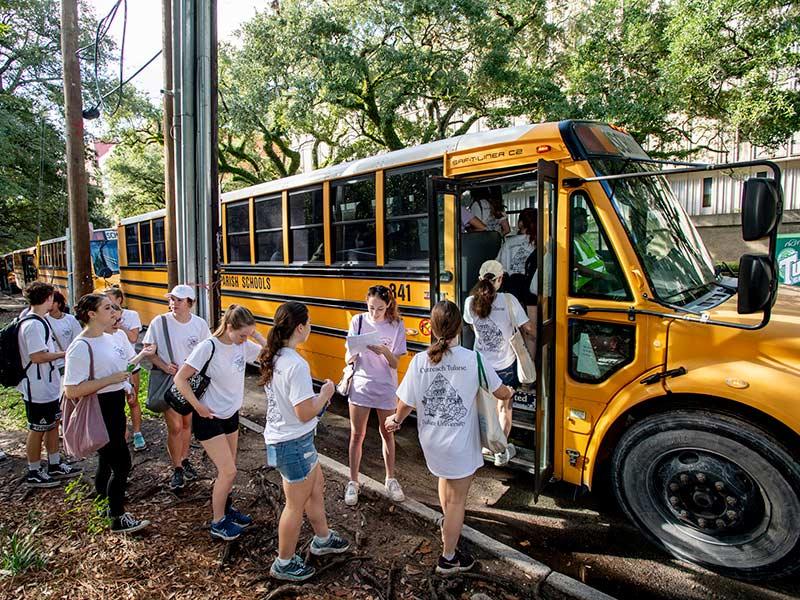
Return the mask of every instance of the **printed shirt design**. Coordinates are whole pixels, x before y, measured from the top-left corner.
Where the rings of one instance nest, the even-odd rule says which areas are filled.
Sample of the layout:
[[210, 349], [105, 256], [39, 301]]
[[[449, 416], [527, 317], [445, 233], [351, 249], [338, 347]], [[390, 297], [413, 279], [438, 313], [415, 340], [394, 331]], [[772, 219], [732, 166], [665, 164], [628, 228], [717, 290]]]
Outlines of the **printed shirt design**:
[[463, 427], [464, 419], [468, 412], [460, 396], [443, 374], [437, 373], [432, 382], [422, 397], [422, 403], [424, 407], [424, 413], [423, 424], [441, 427]]
[[244, 371], [245, 367], [245, 358], [243, 354], [239, 354], [234, 358], [233, 363], [234, 368], [239, 372]]
[[266, 422], [275, 425], [281, 421], [281, 415], [277, 403], [276, 397], [271, 385], [267, 385], [265, 390], [267, 401], [267, 407]]
[[474, 326], [477, 334], [477, 341], [476, 348], [481, 351], [496, 353], [501, 351], [503, 344], [503, 337], [502, 332], [495, 322], [489, 317], [484, 319], [476, 318], [474, 322]]
[[531, 253], [531, 249], [527, 244], [515, 246], [511, 251], [509, 261], [510, 259], [509, 272], [512, 273], [525, 273], [526, 260]]
[[127, 358], [127, 354], [125, 350], [121, 345], [114, 343], [113, 345], [113, 349], [115, 353], [120, 359], [124, 360]]
[[186, 345], [190, 353], [197, 345], [200, 341], [199, 337], [193, 335], [186, 338]]

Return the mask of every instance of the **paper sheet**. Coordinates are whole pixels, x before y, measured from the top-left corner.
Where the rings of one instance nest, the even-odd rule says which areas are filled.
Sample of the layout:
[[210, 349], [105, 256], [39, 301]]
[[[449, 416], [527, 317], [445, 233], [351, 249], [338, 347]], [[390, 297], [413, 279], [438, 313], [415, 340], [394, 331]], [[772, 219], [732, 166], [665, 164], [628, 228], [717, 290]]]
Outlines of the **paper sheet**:
[[353, 354], [369, 352], [368, 345], [380, 345], [381, 341], [379, 333], [376, 330], [371, 332], [363, 333], [361, 335], [347, 336], [346, 341], [349, 352]]

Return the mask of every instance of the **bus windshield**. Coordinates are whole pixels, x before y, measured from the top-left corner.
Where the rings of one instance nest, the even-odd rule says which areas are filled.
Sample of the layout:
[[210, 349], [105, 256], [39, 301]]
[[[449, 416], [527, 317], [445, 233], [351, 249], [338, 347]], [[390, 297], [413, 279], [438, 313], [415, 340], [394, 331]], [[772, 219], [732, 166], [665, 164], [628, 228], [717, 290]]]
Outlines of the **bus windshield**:
[[[712, 259], [690, 219], [673, 194], [670, 187], [663, 177], [654, 176], [602, 182], [643, 265], [655, 295], [664, 302], [681, 305], [692, 301], [709, 291], [709, 286], [717, 281]], [[655, 166], [623, 159], [595, 159], [590, 162], [599, 176], [626, 172], [638, 172], [658, 170]]]

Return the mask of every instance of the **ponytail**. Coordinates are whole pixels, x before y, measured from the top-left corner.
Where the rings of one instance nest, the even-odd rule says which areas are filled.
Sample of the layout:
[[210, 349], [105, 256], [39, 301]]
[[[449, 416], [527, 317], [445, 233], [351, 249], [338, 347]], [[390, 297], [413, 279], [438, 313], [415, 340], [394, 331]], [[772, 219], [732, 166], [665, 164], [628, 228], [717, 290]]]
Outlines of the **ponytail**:
[[234, 331], [242, 328], [255, 325], [256, 321], [251, 311], [247, 308], [243, 306], [235, 304], [231, 304], [225, 312], [217, 328], [212, 335], [220, 339], [225, 334], [228, 324]]
[[258, 358], [260, 364], [261, 378], [258, 385], [267, 385], [271, 383], [274, 372], [274, 361], [280, 350], [284, 347], [299, 325], [308, 323], [309, 313], [306, 306], [298, 302], [290, 301], [279, 306], [274, 317], [274, 323], [267, 336], [267, 341]]
[[480, 279], [470, 292], [473, 299], [470, 309], [478, 318], [487, 318], [491, 312], [492, 305], [498, 294], [493, 282], [495, 276], [488, 272], [487, 275]]
[[460, 311], [455, 304], [446, 300], [437, 303], [431, 312], [431, 323], [432, 335], [435, 340], [431, 345], [427, 351], [428, 356], [432, 364], [438, 364], [449, 350], [449, 343], [461, 332], [462, 322], [462, 316]]

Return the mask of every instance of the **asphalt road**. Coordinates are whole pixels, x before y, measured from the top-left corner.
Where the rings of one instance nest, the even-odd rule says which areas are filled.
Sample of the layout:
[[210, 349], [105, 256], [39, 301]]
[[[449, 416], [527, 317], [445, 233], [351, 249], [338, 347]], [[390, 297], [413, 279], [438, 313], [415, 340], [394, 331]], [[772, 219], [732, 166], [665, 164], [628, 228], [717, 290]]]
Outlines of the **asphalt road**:
[[[625, 518], [609, 499], [601, 494], [588, 494], [575, 499], [573, 487], [560, 483], [550, 484], [534, 505], [532, 476], [524, 472], [487, 465], [479, 471], [468, 498], [466, 523], [557, 570], [619, 598], [637, 598], [702, 600], [711, 599], [779, 599], [800, 598], [800, 577], [758, 585], [730, 579], [671, 558], [653, 546]], [[416, 436], [416, 430], [412, 423], [397, 435], [397, 476], [407, 496], [433, 507], [438, 507], [436, 480], [427, 470]], [[344, 464], [348, 463], [349, 422], [345, 405], [333, 405], [326, 414], [318, 432], [317, 447], [320, 452]], [[361, 471], [380, 482], [385, 478], [377, 422], [373, 414], [365, 443]], [[243, 414], [262, 425], [264, 421], [265, 400], [254, 375], [247, 378], [247, 391]], [[340, 488], [328, 492], [344, 494]]]

